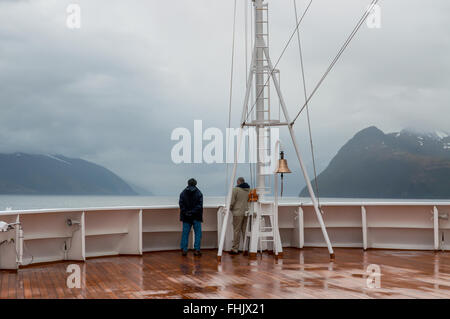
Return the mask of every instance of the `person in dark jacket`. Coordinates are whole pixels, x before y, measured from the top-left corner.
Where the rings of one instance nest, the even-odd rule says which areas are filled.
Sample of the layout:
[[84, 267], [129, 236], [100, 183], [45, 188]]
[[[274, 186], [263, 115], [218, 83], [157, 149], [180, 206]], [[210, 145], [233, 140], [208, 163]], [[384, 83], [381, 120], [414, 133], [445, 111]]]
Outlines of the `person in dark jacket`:
[[203, 196], [200, 190], [196, 187], [197, 181], [192, 178], [188, 181], [188, 186], [181, 192], [179, 200], [180, 214], [180, 220], [183, 224], [181, 243], [181, 248], [183, 256], [187, 256], [189, 235], [192, 227], [194, 228], [195, 238], [194, 247], [195, 251], [194, 256], [201, 256], [200, 248], [202, 235], [201, 224], [203, 221], [202, 214], [203, 216]]

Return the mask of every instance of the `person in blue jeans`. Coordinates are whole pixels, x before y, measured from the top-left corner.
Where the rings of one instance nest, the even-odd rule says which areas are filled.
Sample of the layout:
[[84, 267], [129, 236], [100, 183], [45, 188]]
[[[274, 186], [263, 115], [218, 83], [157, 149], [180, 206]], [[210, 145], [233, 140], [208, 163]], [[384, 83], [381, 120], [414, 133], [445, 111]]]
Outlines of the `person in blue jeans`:
[[203, 221], [202, 214], [203, 216], [203, 196], [201, 192], [197, 187], [197, 181], [191, 177], [188, 182], [188, 186], [182, 191], [179, 198], [180, 216], [180, 220], [183, 224], [182, 232], [181, 245], [182, 255], [187, 256], [189, 235], [192, 227], [194, 228], [195, 237], [194, 248], [195, 249], [194, 256], [201, 256], [200, 248], [202, 235], [201, 224]]

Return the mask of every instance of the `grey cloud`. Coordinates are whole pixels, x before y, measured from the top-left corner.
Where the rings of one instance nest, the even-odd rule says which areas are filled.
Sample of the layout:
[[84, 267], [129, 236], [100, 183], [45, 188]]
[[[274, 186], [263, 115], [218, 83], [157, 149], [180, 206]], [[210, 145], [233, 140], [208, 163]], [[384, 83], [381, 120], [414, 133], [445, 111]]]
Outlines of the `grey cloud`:
[[[79, 1], [82, 9], [82, 29], [70, 30], [65, 27], [66, 7], [71, 1], [0, 1], [0, 152], [15, 152], [57, 153], [85, 158], [106, 166], [128, 180], [147, 187], [157, 194], [176, 194], [189, 176], [197, 176], [207, 194], [223, 194], [226, 168], [223, 164], [208, 165], [172, 164], [170, 158], [170, 132], [177, 127], [192, 128], [194, 119], [203, 119], [205, 127], [225, 127], [227, 121], [231, 42], [232, 3], [206, 0], [186, 1]], [[450, 8], [448, 1], [433, 1], [433, 5], [419, 1], [382, 1], [382, 29], [370, 29], [363, 27], [311, 103], [310, 107], [318, 166], [323, 169], [342, 144], [359, 130], [372, 124], [386, 131], [396, 131], [408, 126], [425, 127], [450, 131], [449, 114], [450, 47], [449, 24], [446, 14]], [[330, 0], [314, 2], [301, 28], [308, 86], [311, 90], [369, 2], [356, 0], [341, 1], [339, 5]], [[280, 63], [282, 88], [292, 117], [303, 101], [300, 82], [297, 44], [294, 40]], [[294, 26], [294, 19], [291, 1], [271, 1], [271, 51], [273, 60], [277, 59]], [[239, 7], [233, 106], [233, 122], [237, 125], [245, 87], [244, 72], [243, 2]], [[295, 172], [287, 178], [287, 194], [297, 194], [304, 184], [287, 133], [283, 132], [290, 165]], [[311, 172], [311, 164], [306, 123], [304, 113], [299, 119], [296, 129], [304, 156]], [[240, 165], [240, 174], [249, 175], [247, 165]]]

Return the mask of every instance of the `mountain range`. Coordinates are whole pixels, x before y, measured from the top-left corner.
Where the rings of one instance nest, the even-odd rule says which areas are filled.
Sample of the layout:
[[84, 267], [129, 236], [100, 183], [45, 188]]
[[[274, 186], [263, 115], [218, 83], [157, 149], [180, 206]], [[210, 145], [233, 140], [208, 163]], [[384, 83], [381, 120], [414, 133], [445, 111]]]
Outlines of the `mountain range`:
[[76, 158], [70, 158], [60, 155], [43, 155], [19, 153], [11, 154], [0, 154], [0, 194], [61, 195], [137, 195], [137, 192], [121, 178], [109, 170], [101, 166], [88, 161]]
[[[323, 172], [317, 176], [317, 180], [320, 197], [372, 198], [445, 199], [450, 199], [450, 135], [445, 132], [418, 132], [410, 129], [406, 129], [399, 132], [386, 134], [373, 125], [360, 131], [342, 147]], [[300, 197], [309, 196], [305, 187], [301, 192]]]
[[[450, 199], [450, 135], [445, 132], [420, 132], [410, 129], [406, 129], [399, 132], [386, 134], [373, 125], [360, 131], [341, 148], [323, 172], [317, 176], [320, 197], [366, 198]], [[66, 157], [62, 155], [46, 155], [19, 153], [0, 154], [0, 194], [63, 195], [150, 195], [148, 191], [124, 180], [106, 168], [83, 159]], [[309, 196], [305, 187], [299, 194], [303, 197]]]

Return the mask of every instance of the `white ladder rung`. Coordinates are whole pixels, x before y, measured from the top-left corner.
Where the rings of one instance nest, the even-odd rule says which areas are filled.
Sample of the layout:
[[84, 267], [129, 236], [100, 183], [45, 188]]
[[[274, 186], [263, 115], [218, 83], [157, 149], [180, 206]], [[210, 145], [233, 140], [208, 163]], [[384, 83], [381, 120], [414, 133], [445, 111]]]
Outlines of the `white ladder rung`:
[[270, 232], [260, 232], [260, 237], [271, 237], [273, 236], [273, 232], [272, 231]]

